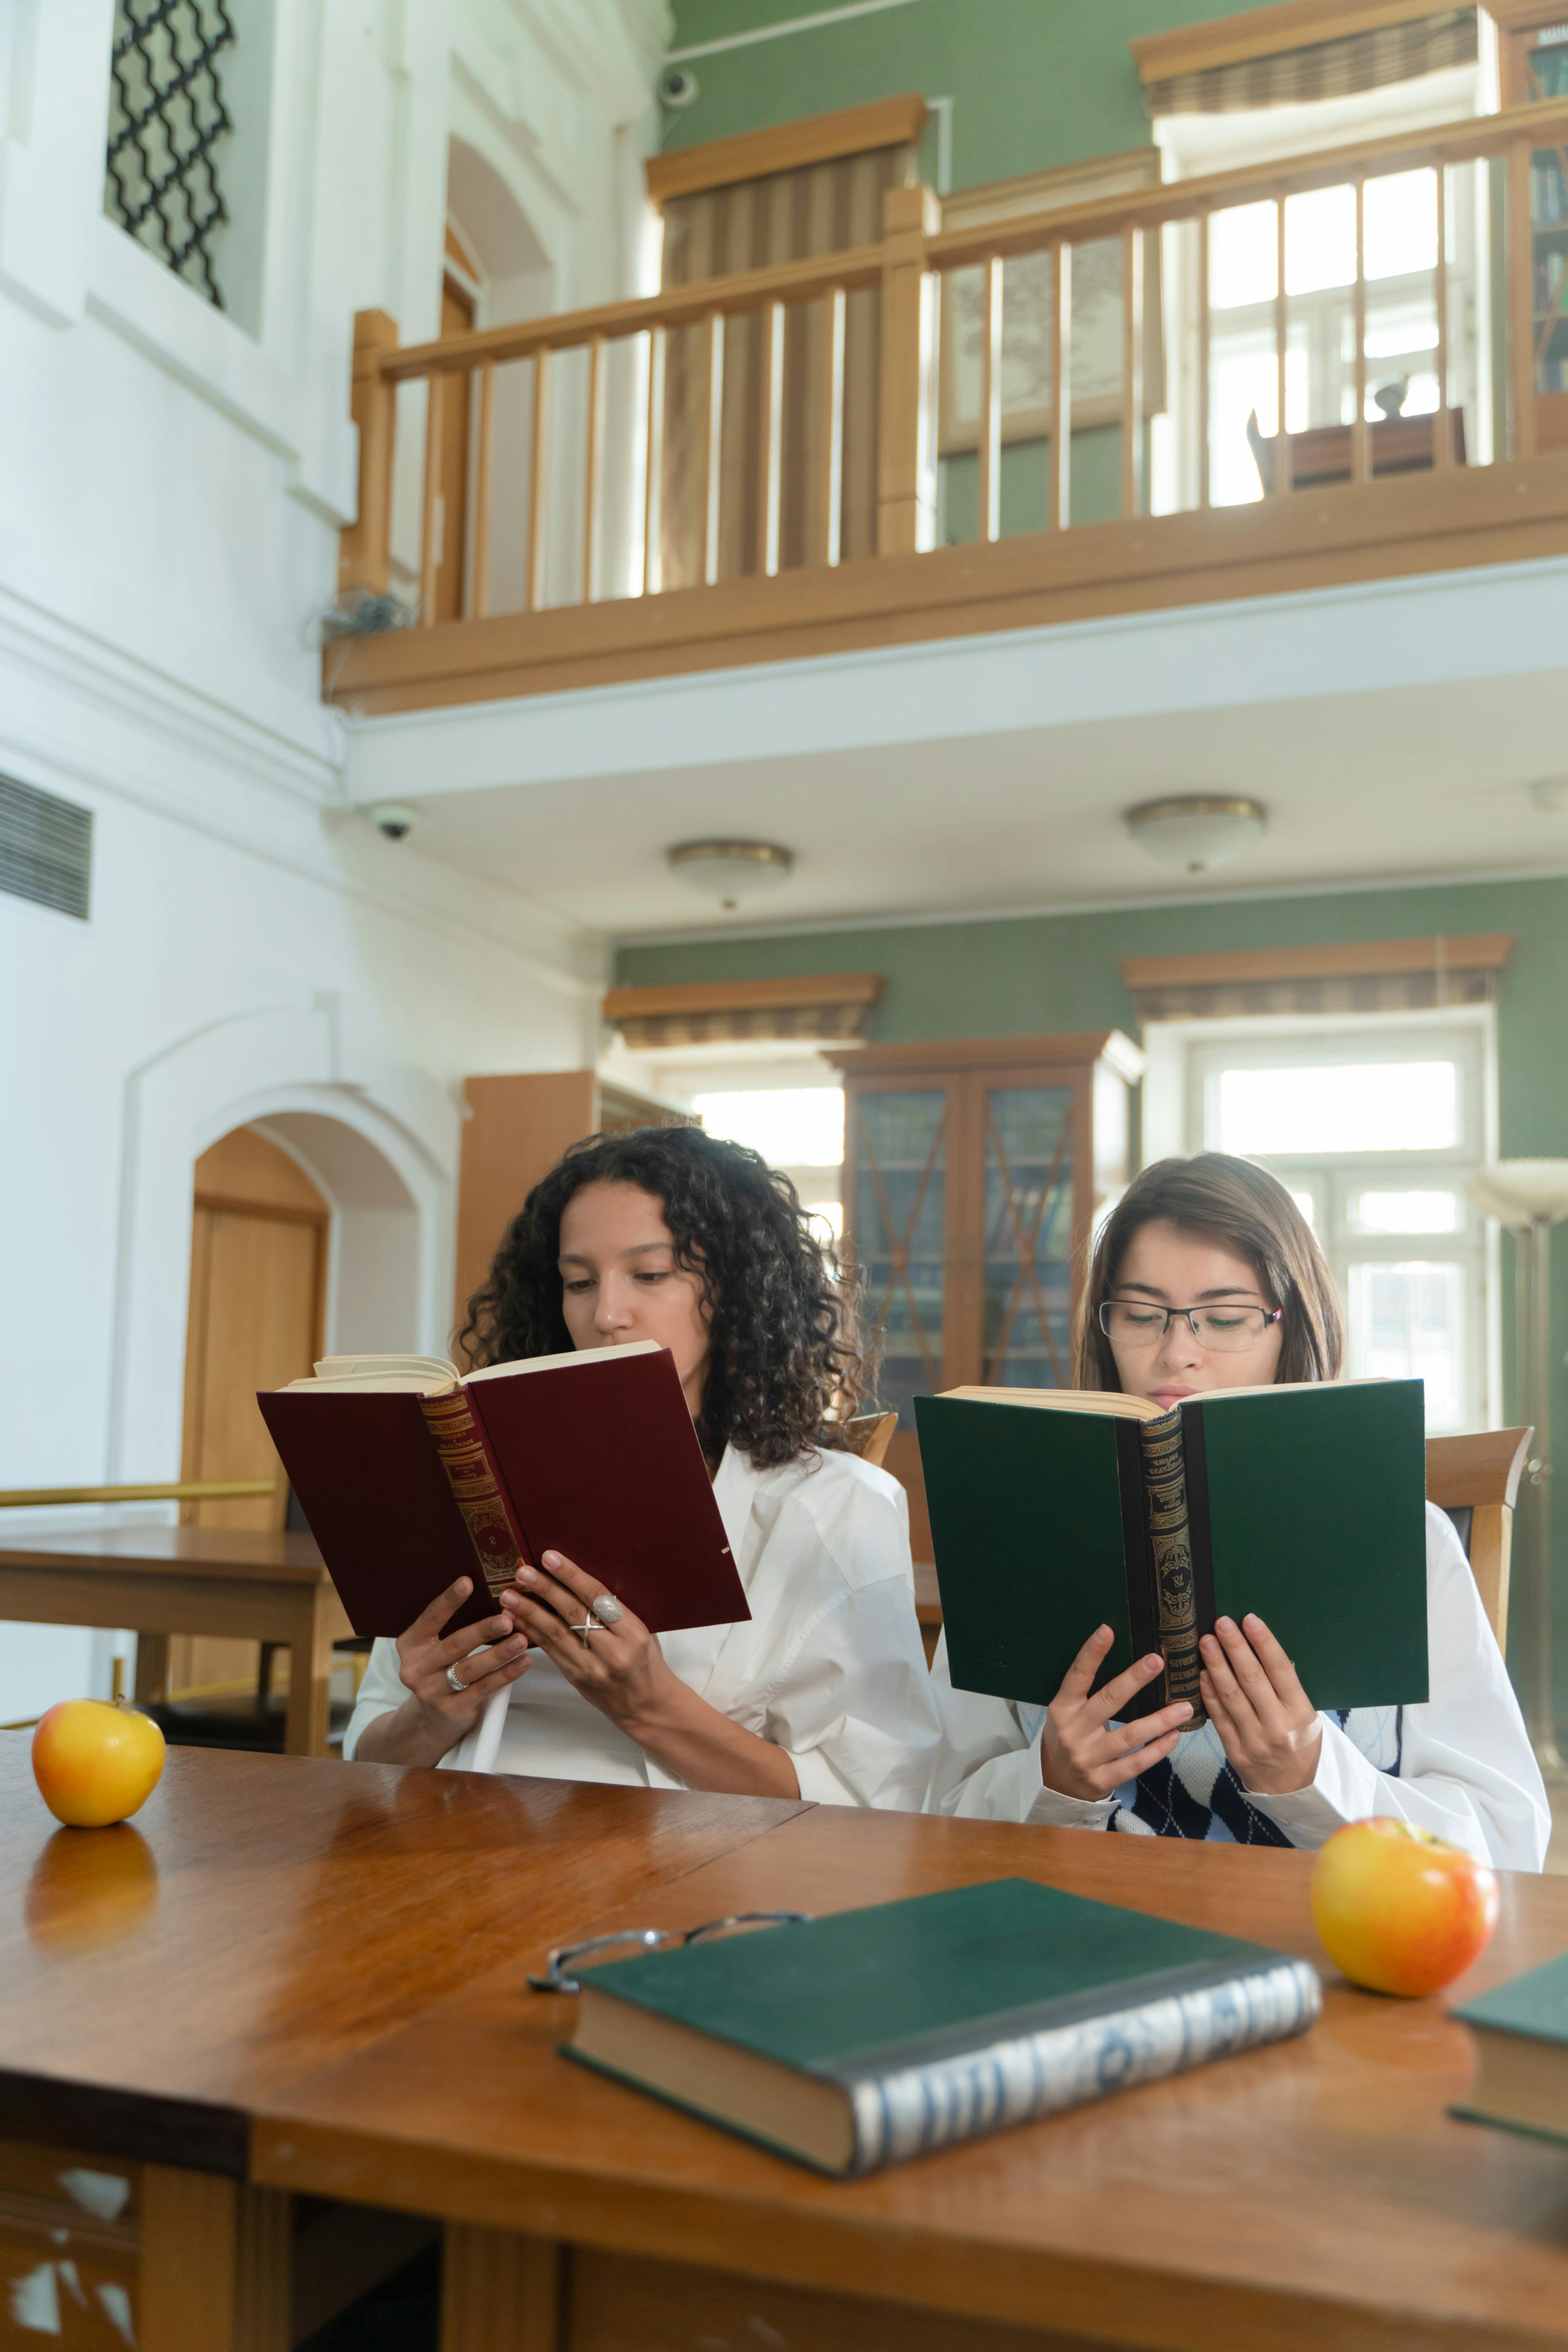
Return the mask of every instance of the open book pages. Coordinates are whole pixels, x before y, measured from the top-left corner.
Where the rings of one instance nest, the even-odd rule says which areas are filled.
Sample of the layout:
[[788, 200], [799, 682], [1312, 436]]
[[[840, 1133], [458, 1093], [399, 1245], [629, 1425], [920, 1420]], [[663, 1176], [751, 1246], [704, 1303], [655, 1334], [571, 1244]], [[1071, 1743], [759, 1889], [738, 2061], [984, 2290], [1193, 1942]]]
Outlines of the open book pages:
[[[1097, 1414], [1142, 1421], [1161, 1418], [1170, 1408], [1146, 1398], [1121, 1391], [960, 1386], [938, 1393], [981, 1403], [1029, 1406], [1054, 1411]], [[1209, 1402], [1218, 1398], [1287, 1393], [1303, 1390], [1318, 1391], [1324, 1386], [1378, 1385], [1380, 1381], [1362, 1380], [1328, 1383], [1316, 1382], [1265, 1383], [1198, 1391], [1188, 1402]]]
[[362, 1392], [435, 1394], [444, 1390], [479, 1381], [607, 1361], [658, 1351], [657, 1343], [646, 1341], [597, 1349], [574, 1350], [486, 1367], [464, 1378], [447, 1360], [412, 1354], [325, 1358], [315, 1365], [312, 1376], [285, 1384], [290, 1389], [332, 1389]]

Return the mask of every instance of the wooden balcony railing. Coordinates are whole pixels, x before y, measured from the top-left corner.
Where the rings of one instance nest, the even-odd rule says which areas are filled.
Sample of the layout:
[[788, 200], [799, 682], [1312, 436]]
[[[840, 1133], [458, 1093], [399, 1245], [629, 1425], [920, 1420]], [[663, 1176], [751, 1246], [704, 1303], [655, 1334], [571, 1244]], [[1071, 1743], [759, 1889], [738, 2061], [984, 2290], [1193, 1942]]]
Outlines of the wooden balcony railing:
[[[383, 312], [356, 320], [353, 405], [361, 434], [360, 518], [342, 539], [342, 588], [400, 593], [419, 613], [415, 627], [334, 643], [325, 674], [333, 698], [369, 712], [455, 703], [572, 686], [1568, 551], [1567, 366], [1549, 358], [1563, 281], [1539, 259], [1542, 170], [1568, 184], [1568, 101], [1559, 101], [955, 231], [942, 231], [930, 191], [889, 190], [879, 244], [404, 349]], [[1429, 403], [1416, 414], [1368, 416], [1389, 280], [1368, 250], [1379, 181], [1429, 174], [1434, 218], [1431, 259], [1399, 286], [1430, 304], [1410, 336], [1429, 356]], [[1294, 200], [1333, 190], [1353, 228], [1354, 272], [1298, 293], [1289, 266]], [[1274, 247], [1272, 290], [1248, 305], [1212, 280], [1216, 226], [1247, 209]], [[1036, 529], [1005, 529], [1004, 450], [1032, 452]], [[1235, 383], [1253, 381], [1251, 503], [1237, 503]], [[849, 305], [875, 317], [846, 365]]]

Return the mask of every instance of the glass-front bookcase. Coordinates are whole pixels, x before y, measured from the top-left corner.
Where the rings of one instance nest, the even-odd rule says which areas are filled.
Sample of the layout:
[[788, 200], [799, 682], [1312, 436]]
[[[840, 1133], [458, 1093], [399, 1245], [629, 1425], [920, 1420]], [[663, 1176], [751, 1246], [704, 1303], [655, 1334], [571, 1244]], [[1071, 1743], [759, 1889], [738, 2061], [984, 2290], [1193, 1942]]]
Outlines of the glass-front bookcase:
[[910, 1492], [915, 1559], [931, 1557], [912, 1406], [915, 1396], [966, 1383], [1028, 1388], [1073, 1385], [1072, 1322], [1093, 1228], [1130, 1177], [1134, 1091], [1143, 1070], [1142, 1051], [1117, 1031], [1058, 1036], [866, 1048], [832, 1055], [846, 1085], [845, 1254], [863, 1270], [868, 1318], [878, 1332], [880, 1353], [878, 1402], [900, 1416], [887, 1464]]
[[[1558, 139], [1533, 152], [1529, 168], [1528, 235], [1521, 218], [1519, 234], [1528, 251], [1515, 280], [1515, 298], [1522, 310], [1528, 275], [1533, 355], [1534, 447], [1540, 452], [1568, 448], [1568, 139]], [[1499, 0], [1489, 10], [1499, 26], [1500, 96], [1505, 109], [1568, 100], [1568, 0], [1551, 9], [1537, 0]]]

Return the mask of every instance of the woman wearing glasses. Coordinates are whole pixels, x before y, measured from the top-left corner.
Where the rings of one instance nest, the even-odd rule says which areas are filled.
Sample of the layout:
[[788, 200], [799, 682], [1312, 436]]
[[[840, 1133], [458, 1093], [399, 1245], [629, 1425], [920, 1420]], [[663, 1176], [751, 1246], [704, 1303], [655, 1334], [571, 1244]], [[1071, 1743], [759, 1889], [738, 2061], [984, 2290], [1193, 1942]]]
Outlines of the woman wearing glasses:
[[[1160, 1655], [1148, 1655], [1095, 1694], [1090, 1685], [1112, 1639], [1110, 1627], [1093, 1629], [1050, 1704], [1027, 1705], [952, 1690], [942, 1643], [932, 1670], [946, 1737], [929, 1805], [948, 1813], [1274, 1846], [1318, 1847], [1342, 1822], [1375, 1814], [1402, 1817], [1505, 1867], [1541, 1869], [1551, 1825], [1544, 1789], [1499, 1650], [1451, 1522], [1426, 1506], [1430, 1700], [1420, 1705], [1321, 1714], [1261, 1619], [1222, 1620], [1202, 1644], [1205, 1726], [1189, 1731], [1185, 1701], [1126, 1724], [1121, 1710], [1163, 1670]], [[1340, 1308], [1328, 1266], [1292, 1197], [1274, 1177], [1246, 1160], [1215, 1153], [1159, 1162], [1137, 1178], [1101, 1231], [1089, 1270], [1078, 1342], [1079, 1385], [1142, 1395], [1167, 1408], [1200, 1391], [1337, 1378], [1343, 1350]]]

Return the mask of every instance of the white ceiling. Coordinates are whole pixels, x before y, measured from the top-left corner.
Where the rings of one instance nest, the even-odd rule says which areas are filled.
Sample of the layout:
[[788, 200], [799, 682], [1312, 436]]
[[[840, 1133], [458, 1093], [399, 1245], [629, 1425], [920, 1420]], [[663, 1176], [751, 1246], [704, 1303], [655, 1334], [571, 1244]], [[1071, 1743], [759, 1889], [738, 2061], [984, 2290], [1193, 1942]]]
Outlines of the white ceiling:
[[[1568, 769], [1568, 562], [1510, 566], [918, 646], [355, 721], [350, 752], [353, 800], [416, 802], [419, 850], [600, 934], [630, 937], [1057, 908], [1568, 869], [1568, 807], [1539, 807], [1528, 786]], [[1178, 792], [1244, 793], [1263, 801], [1270, 821], [1260, 843], [1224, 873], [1191, 879], [1157, 866], [1125, 835], [1120, 815], [1138, 801]], [[726, 918], [666, 868], [670, 844], [710, 835], [776, 840], [796, 855], [792, 878], [766, 898]]]
[[[468, 874], [510, 886], [561, 915], [620, 936], [906, 915], [950, 914], [1252, 890], [1568, 868], [1568, 806], [1542, 813], [1526, 790], [1531, 781], [1568, 768], [1568, 677], [1544, 676], [1106, 720], [911, 745], [887, 745], [449, 793], [426, 802], [419, 848]], [[1252, 793], [1266, 804], [1270, 822], [1260, 844], [1224, 874], [1190, 881], [1157, 866], [1125, 835], [1119, 813], [1142, 798], [1184, 791]], [[673, 842], [711, 834], [776, 840], [795, 852], [795, 872], [784, 887], [728, 919], [666, 870], [661, 852]]]

